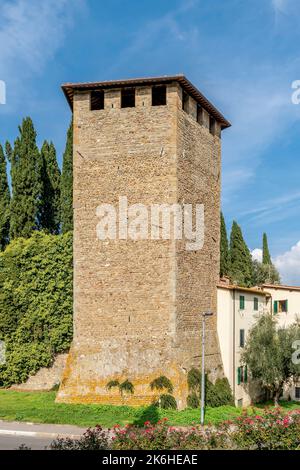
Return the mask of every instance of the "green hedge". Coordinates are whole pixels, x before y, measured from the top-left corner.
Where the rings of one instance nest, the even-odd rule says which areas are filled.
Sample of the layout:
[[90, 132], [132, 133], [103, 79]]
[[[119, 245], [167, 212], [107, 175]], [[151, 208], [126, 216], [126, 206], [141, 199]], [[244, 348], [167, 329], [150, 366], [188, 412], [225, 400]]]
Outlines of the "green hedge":
[[56, 236], [38, 232], [28, 239], [18, 239], [12, 242], [0, 256], [0, 340], [5, 341], [6, 349], [6, 364], [0, 367], [0, 386], [7, 386], [25, 381], [29, 375], [36, 372], [42, 367], [51, 365], [55, 354], [68, 350], [72, 339], [72, 290], [73, 278], [72, 233]]

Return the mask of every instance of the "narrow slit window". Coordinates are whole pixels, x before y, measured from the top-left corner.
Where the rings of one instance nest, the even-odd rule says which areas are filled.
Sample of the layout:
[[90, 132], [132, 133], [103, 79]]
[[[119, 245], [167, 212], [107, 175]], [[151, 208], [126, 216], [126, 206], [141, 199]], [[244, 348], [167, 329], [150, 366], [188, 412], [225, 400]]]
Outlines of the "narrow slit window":
[[214, 135], [215, 135], [216, 127], [216, 122], [214, 118], [210, 116], [209, 121], [209, 129], [211, 134]]
[[203, 125], [204, 120], [203, 115], [203, 109], [198, 103], [197, 105], [197, 122], [201, 125]]
[[242, 348], [244, 348], [245, 344], [245, 331], [244, 329], [240, 329], [240, 337], [239, 346]]
[[161, 85], [157, 86], [153, 86], [152, 89], [152, 106], [157, 106], [166, 105], [166, 86], [164, 85]]
[[135, 107], [135, 88], [125, 88], [121, 90], [121, 108], [134, 107]]
[[92, 90], [90, 96], [90, 108], [92, 111], [95, 110], [103, 110], [104, 108], [104, 91], [102, 90]]
[[189, 109], [188, 110], [189, 106], [189, 96], [183, 89], [182, 96], [182, 109], [186, 112], [188, 113]]

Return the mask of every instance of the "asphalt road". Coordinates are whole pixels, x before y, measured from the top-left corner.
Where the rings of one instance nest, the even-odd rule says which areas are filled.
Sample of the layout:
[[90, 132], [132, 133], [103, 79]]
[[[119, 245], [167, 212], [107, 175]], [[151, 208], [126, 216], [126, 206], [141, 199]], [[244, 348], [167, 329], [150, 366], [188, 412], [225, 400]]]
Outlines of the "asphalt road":
[[20, 448], [20, 446], [24, 445], [33, 450], [42, 450], [58, 437], [66, 437], [79, 438], [86, 429], [73, 426], [65, 425], [37, 424], [17, 422], [10, 422], [0, 421], [0, 450], [15, 450]]
[[44, 450], [46, 446], [47, 446], [51, 443], [53, 439], [37, 437], [27, 436], [4, 435], [0, 435], [0, 450], [18, 450], [20, 446], [25, 444], [28, 447], [33, 450]]

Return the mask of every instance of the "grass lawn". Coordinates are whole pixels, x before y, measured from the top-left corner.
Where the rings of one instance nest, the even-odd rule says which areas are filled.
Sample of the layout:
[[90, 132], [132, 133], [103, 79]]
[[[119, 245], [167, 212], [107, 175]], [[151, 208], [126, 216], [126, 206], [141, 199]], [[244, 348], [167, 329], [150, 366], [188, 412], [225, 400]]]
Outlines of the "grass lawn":
[[[160, 410], [152, 406], [148, 407], [141, 407], [137, 408], [125, 406], [89, 405], [71, 404], [59, 404], [55, 403], [55, 398], [56, 392], [22, 392], [7, 390], [0, 390], [0, 419], [12, 421], [13, 420], [39, 423], [70, 424], [86, 427], [98, 424], [104, 427], [111, 427], [116, 424], [124, 425], [129, 423], [142, 424], [148, 420], [155, 422], [164, 417], [168, 418], [171, 425], [187, 426], [199, 423], [200, 417], [200, 409], [187, 409], [182, 411], [168, 410]], [[230, 406], [223, 406], [216, 408], [207, 408], [206, 413], [206, 423], [216, 424], [239, 415], [243, 412], [241, 409]], [[299, 408], [300, 404], [283, 402], [281, 405], [287, 409]], [[255, 413], [263, 413], [262, 407], [257, 407]]]

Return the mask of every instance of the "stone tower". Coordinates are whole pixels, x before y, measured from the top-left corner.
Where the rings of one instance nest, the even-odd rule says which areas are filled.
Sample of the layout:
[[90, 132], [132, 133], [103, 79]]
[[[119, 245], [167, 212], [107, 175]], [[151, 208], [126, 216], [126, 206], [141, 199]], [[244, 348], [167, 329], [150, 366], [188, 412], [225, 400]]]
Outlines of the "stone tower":
[[[63, 85], [63, 90], [73, 111], [74, 133], [74, 339], [57, 399], [62, 402], [90, 402], [138, 405], [151, 403], [158, 394], [149, 384], [162, 375], [171, 380], [179, 409], [185, 406], [187, 395], [187, 373], [192, 366], [201, 367], [201, 313], [209, 310], [215, 313], [207, 322], [207, 366], [212, 374], [222, 372], [222, 367], [216, 329], [216, 289], [219, 273], [219, 228], [221, 161], [221, 131], [231, 125], [204, 96], [182, 75], [161, 77]], [[98, 239], [99, 205], [110, 204], [116, 207], [117, 224], [121, 225], [119, 211], [120, 198], [127, 198], [128, 205], [142, 204], [149, 208], [156, 204], [203, 205], [205, 227], [203, 248], [187, 251], [185, 237], [177, 240], [172, 229], [170, 238], [148, 239], [134, 239], [126, 237], [126, 231], [120, 234], [118, 225], [116, 239]], [[134, 393], [121, 393], [118, 387], [108, 387], [109, 382], [127, 380], [134, 385]], [[129, 222], [128, 214], [121, 223]]]

